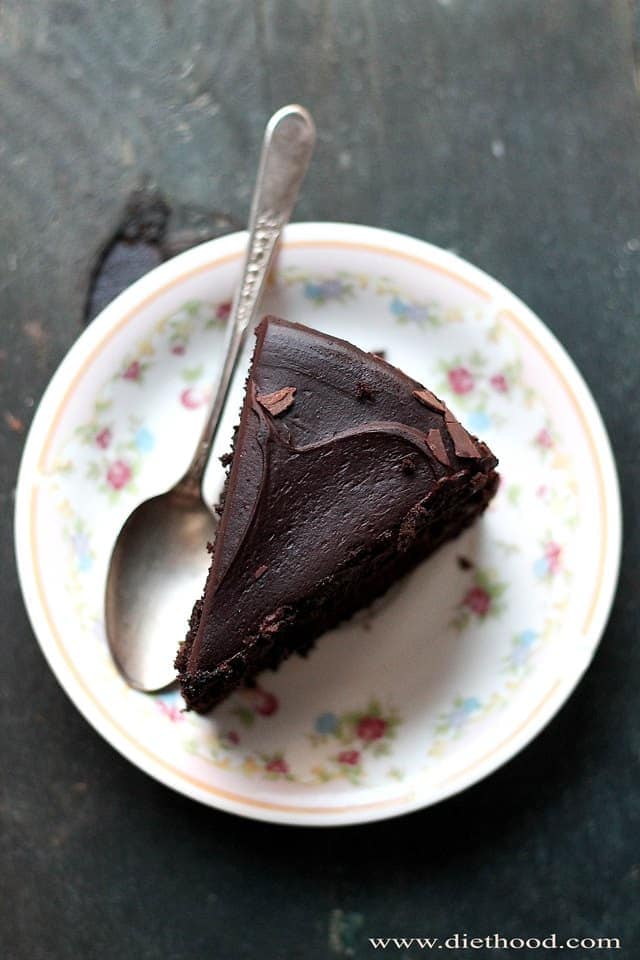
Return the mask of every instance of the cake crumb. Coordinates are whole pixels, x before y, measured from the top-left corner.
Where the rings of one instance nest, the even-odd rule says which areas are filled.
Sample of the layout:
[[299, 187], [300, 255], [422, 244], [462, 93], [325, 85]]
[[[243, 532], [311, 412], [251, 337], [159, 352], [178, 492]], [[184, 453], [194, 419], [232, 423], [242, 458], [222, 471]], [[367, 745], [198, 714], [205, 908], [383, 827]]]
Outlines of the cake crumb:
[[374, 392], [368, 384], [363, 381], [358, 381], [356, 388], [356, 395], [358, 400], [372, 401], [376, 398]]
[[22, 433], [24, 429], [23, 421], [14, 415], [9, 411], [4, 411], [4, 420], [11, 431], [17, 433]]

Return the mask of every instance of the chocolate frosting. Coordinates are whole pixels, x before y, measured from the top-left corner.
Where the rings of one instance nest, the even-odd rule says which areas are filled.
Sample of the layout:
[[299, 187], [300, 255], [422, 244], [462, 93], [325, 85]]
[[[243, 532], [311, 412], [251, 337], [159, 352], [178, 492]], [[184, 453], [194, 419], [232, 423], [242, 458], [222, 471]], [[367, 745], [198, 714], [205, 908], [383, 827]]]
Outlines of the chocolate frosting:
[[187, 674], [215, 672], [263, 634], [268, 634], [280, 611], [315, 592], [324, 581], [394, 529], [400, 529], [407, 517], [445, 483], [491, 472], [497, 461], [486, 446], [475, 442], [438, 398], [382, 359], [362, 351], [344, 341], [274, 317], [266, 317], [256, 330], [257, 341], [236, 441], [212, 563], [197, 623], [185, 654]]

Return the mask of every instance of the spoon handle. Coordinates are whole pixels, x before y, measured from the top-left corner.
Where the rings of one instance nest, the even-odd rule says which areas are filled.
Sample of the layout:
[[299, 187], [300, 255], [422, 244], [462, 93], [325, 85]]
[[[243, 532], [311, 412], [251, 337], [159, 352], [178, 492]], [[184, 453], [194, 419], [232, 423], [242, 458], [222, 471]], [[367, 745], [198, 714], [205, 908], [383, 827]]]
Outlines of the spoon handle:
[[241, 283], [236, 295], [230, 317], [224, 363], [213, 402], [191, 463], [179, 486], [193, 494], [200, 487], [236, 367], [249, 329], [253, 323], [281, 232], [291, 216], [301, 185], [309, 164], [315, 142], [315, 127], [311, 116], [302, 106], [290, 105], [282, 108], [272, 116], [266, 127], [250, 215], [248, 245], [243, 268]]

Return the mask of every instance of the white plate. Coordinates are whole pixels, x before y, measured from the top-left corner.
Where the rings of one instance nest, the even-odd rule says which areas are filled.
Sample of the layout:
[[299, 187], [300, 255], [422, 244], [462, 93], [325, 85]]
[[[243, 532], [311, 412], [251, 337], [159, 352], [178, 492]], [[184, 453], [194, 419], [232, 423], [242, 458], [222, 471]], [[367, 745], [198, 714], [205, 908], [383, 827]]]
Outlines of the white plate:
[[[183, 713], [177, 692], [150, 697], [127, 689], [112, 666], [105, 642], [102, 608], [106, 564], [116, 532], [136, 503], [175, 482], [189, 458], [203, 418], [205, 398], [216, 377], [228, 304], [238, 275], [245, 238], [241, 233], [202, 245], [157, 268], [118, 297], [82, 335], [58, 369], [37, 411], [25, 449], [17, 491], [16, 534], [20, 579], [34, 630], [56, 676], [75, 704], [100, 733], [132, 762], [164, 783], [204, 803], [255, 818], [295, 824], [343, 824], [381, 819], [434, 803], [476, 782], [510, 758], [539, 732], [572, 691], [593, 656], [610, 608], [618, 571], [621, 529], [619, 494], [610, 447], [596, 406], [574, 365], [550, 332], [522, 303], [491, 278], [447, 252], [398, 234], [347, 224], [298, 224], [288, 228], [265, 312], [272, 312], [345, 338], [368, 350], [385, 350], [388, 359], [444, 397], [465, 424], [489, 443], [500, 459], [501, 489], [482, 522], [419, 567], [369, 610], [320, 640], [308, 659], [292, 658], [276, 673], [264, 674], [258, 690], [236, 694], [207, 718]], [[228, 407], [218, 455], [227, 448], [241, 399], [239, 386]], [[207, 477], [212, 499], [219, 492], [223, 471], [216, 460]]]

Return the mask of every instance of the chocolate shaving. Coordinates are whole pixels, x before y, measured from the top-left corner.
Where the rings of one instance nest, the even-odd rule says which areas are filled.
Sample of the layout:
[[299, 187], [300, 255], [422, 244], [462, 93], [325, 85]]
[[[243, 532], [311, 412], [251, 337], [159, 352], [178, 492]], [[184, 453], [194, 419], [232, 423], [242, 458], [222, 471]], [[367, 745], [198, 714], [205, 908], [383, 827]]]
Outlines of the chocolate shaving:
[[493, 456], [487, 444], [482, 441], [477, 441], [477, 447], [481, 456], [484, 457], [491, 457]]
[[480, 459], [481, 453], [473, 439], [457, 420], [448, 408], [445, 409], [445, 422], [450, 436], [453, 442], [456, 455], [463, 458]]
[[285, 387], [272, 393], [264, 395], [256, 394], [256, 399], [260, 405], [275, 417], [289, 409], [293, 403], [297, 388], [295, 387]]
[[432, 392], [425, 388], [413, 391], [413, 396], [421, 403], [435, 412], [444, 413], [446, 409], [445, 404], [440, 401]]
[[254, 579], [257, 580], [263, 576], [268, 570], [268, 565], [263, 564], [257, 568], [254, 572]]
[[439, 430], [434, 428], [430, 430], [426, 436], [426, 443], [434, 457], [444, 466], [450, 467], [450, 460], [446, 450], [442, 436]]

